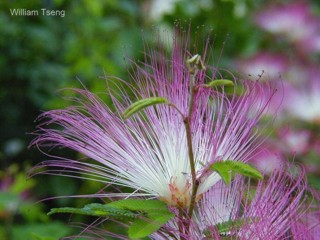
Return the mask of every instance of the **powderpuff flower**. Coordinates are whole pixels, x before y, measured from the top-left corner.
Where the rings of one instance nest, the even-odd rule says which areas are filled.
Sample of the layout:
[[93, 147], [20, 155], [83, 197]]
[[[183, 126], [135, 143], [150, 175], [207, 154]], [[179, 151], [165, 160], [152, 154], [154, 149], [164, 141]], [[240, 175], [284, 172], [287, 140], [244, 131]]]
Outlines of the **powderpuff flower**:
[[[171, 54], [166, 53], [159, 42], [159, 50], [151, 50], [145, 54], [147, 62], [141, 66], [133, 65], [136, 69], [131, 76], [135, 86], [128, 84], [136, 99], [155, 97], [166, 98], [170, 105], [160, 104], [149, 107], [125, 120], [121, 115], [133, 102], [123, 90], [122, 101], [118, 100], [118, 95], [109, 89], [109, 93], [117, 110], [113, 111], [94, 94], [86, 90], [74, 90], [80, 96], [73, 99], [75, 105], [64, 109], [54, 110], [43, 113], [38, 120], [42, 121], [36, 130], [37, 138], [31, 143], [40, 147], [64, 147], [77, 151], [91, 160], [82, 159], [76, 160], [50, 156], [54, 159], [45, 161], [34, 168], [32, 172], [37, 173], [61, 175], [86, 179], [90, 179], [115, 186], [128, 187], [133, 191], [120, 193], [99, 194], [103, 197], [137, 197], [158, 198], [173, 206], [189, 206], [192, 193], [192, 180], [184, 120], [188, 115], [190, 104], [190, 87], [192, 83], [196, 89], [190, 122], [196, 177], [199, 182], [197, 199], [222, 178], [216, 173], [208, 173], [207, 166], [216, 161], [227, 160], [248, 161], [252, 152], [258, 144], [257, 122], [268, 105], [273, 92], [271, 88], [266, 88], [258, 82], [244, 82], [242, 87], [243, 91], [240, 97], [234, 93], [230, 98], [224, 91], [220, 92], [215, 89], [201, 87], [206, 81], [221, 78], [214, 67], [199, 71], [192, 82], [189, 70], [185, 63], [190, 56], [189, 37], [173, 36]], [[206, 58], [207, 49], [203, 49], [203, 62]], [[251, 107], [254, 102], [256, 107]]]
[[274, 80], [279, 79], [280, 75], [286, 72], [288, 68], [288, 59], [283, 56], [283, 55], [267, 53], [260, 53], [250, 58], [246, 59], [237, 62], [236, 65], [239, 70], [247, 75], [254, 80], [258, 77], [262, 78], [264, 80]]
[[[226, 185], [222, 182], [217, 183], [205, 193], [203, 197], [198, 203], [197, 211], [193, 217], [193, 221], [188, 232], [182, 237], [189, 240], [198, 239], [231, 239], [245, 239], [249, 240], [260, 239], [270, 240], [277, 239], [318, 239], [316, 234], [319, 230], [319, 217], [318, 212], [310, 208], [311, 204], [306, 196], [308, 190], [305, 173], [302, 169], [293, 174], [280, 170], [276, 170], [270, 176], [257, 184], [247, 181], [240, 177], [235, 179], [230, 185]], [[177, 230], [179, 219], [174, 219], [168, 223], [165, 227], [179, 239], [180, 232]], [[163, 237], [156, 233], [153, 239], [168, 239], [167, 236]], [[309, 222], [312, 218], [315, 222]], [[172, 230], [176, 227], [176, 231]]]

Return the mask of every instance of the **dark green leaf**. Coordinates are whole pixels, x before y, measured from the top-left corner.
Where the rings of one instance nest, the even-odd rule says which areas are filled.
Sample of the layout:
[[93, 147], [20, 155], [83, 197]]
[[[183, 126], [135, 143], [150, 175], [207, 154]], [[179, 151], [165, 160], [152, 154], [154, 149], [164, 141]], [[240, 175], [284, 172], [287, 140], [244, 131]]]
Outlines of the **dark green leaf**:
[[163, 104], [168, 103], [168, 102], [166, 98], [158, 97], [151, 97], [153, 98], [148, 98], [139, 100], [135, 102], [126, 109], [122, 114], [124, 119], [127, 119], [137, 112], [147, 107], [159, 104]]

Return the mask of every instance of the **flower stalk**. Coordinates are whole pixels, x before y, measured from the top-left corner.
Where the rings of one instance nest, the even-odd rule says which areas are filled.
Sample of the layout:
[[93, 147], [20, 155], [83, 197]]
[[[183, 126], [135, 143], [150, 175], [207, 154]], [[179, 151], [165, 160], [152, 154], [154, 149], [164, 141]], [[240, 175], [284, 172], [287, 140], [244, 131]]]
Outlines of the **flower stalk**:
[[[195, 162], [192, 143], [191, 121], [194, 104], [194, 96], [196, 92], [195, 89], [195, 77], [199, 70], [205, 70], [205, 67], [201, 59], [200, 55], [196, 54], [191, 58], [187, 60], [187, 65], [189, 70], [190, 78], [190, 86], [189, 107], [188, 116], [184, 118], [184, 126], [185, 124], [187, 142], [189, 159], [191, 175], [192, 179], [192, 188], [191, 199], [188, 211], [188, 219], [191, 219], [195, 204], [197, 192], [199, 186], [199, 182], [196, 177]], [[187, 226], [188, 230], [189, 226]]]

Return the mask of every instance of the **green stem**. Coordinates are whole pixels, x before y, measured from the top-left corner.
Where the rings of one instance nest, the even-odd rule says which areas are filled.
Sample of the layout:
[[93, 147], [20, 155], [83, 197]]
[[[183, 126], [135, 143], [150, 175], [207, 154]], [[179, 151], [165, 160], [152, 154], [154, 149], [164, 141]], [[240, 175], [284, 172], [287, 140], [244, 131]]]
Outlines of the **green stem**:
[[205, 67], [201, 59], [200, 55], [197, 54], [192, 57], [186, 61], [189, 71], [190, 77], [189, 100], [189, 104], [188, 115], [184, 119], [184, 123], [186, 131], [186, 135], [188, 148], [189, 161], [192, 180], [192, 190], [190, 203], [189, 208], [185, 215], [186, 219], [186, 231], [189, 231], [191, 220], [195, 205], [197, 192], [198, 191], [199, 183], [196, 176], [195, 162], [193, 149], [192, 140], [191, 122], [194, 105], [194, 100], [195, 94], [197, 90], [195, 86], [195, 77], [199, 70], [205, 70]]
[[194, 156], [192, 144], [192, 139], [191, 128], [189, 120], [189, 118], [186, 118], [184, 122], [185, 123], [186, 133], [188, 149], [189, 160], [191, 173], [192, 178], [192, 182], [193, 186], [192, 186], [193, 188], [196, 181], [196, 176], [194, 160]]
[[192, 142], [191, 123], [192, 114], [193, 110], [194, 102], [194, 96], [195, 92], [194, 85], [196, 71], [195, 73], [191, 75], [190, 84], [190, 95], [189, 108], [188, 115], [184, 120], [184, 122], [186, 130], [186, 134], [188, 149], [190, 167], [192, 179], [192, 191], [191, 200], [188, 211], [188, 216], [189, 220], [188, 221], [190, 220], [193, 212], [196, 199], [196, 196], [199, 184], [196, 178], [195, 162], [194, 157]]
[[196, 200], [196, 196], [198, 189], [199, 185], [199, 181], [197, 180], [196, 180], [193, 186], [192, 191], [191, 200], [188, 212], [188, 218], [191, 219], [195, 204]]

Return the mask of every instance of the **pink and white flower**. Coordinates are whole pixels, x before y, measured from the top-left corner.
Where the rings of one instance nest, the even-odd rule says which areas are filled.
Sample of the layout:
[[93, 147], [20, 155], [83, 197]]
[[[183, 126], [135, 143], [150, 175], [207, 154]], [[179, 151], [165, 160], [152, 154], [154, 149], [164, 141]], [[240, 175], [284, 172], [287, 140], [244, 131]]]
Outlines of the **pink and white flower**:
[[[82, 154], [88, 158], [76, 160], [50, 156], [54, 159], [46, 161], [35, 167], [34, 171], [41, 169], [42, 173], [68, 176], [85, 179], [90, 179], [115, 186], [129, 187], [132, 191], [125, 193], [111, 193], [98, 195], [113, 197], [117, 196], [126, 197], [143, 196], [149, 198], [158, 198], [173, 206], [189, 206], [192, 188], [192, 183], [185, 126], [183, 122], [188, 113], [190, 99], [190, 74], [185, 62], [190, 56], [189, 39], [185, 38], [178, 40], [179, 36], [175, 36], [173, 43], [171, 55], [165, 54], [160, 42], [158, 51], [152, 50], [146, 54], [146, 62], [142, 67], [133, 65], [137, 68], [131, 76], [136, 85], [128, 85], [137, 99], [156, 97], [164, 97], [170, 102], [170, 106], [164, 104], [150, 107], [126, 120], [122, 119], [122, 112], [134, 102], [124, 94], [122, 101], [117, 100], [117, 95], [109, 91], [117, 111], [113, 111], [94, 94], [86, 90], [73, 90], [80, 96], [73, 99], [75, 105], [64, 109], [48, 111], [42, 114], [39, 119], [43, 122], [38, 126], [37, 137], [32, 144], [41, 147], [66, 147]], [[195, 77], [195, 86], [199, 85], [194, 97], [194, 106], [190, 121], [196, 174], [200, 182], [197, 194], [198, 199], [221, 179], [217, 173], [206, 174], [206, 178], [202, 178], [209, 163], [228, 159], [247, 162], [255, 148], [259, 144], [257, 140], [258, 132], [256, 128], [257, 123], [270, 101], [273, 91], [270, 87], [266, 88], [262, 83], [249, 81], [242, 84], [243, 90], [240, 98], [235, 94], [230, 97], [223, 91], [200, 87], [209, 79], [221, 78], [218, 74], [215, 67], [207, 67], [208, 71], [201, 70]], [[207, 58], [204, 50], [203, 59]], [[44, 166], [49, 168], [43, 171]], [[252, 108], [253, 102], [256, 107]]]

